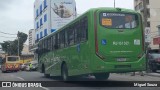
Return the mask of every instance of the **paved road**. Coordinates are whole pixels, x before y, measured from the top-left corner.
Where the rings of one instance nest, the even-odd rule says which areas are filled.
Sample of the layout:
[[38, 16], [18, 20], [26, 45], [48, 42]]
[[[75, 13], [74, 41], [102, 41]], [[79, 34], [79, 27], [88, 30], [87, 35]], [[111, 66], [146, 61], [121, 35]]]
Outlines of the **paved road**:
[[[76, 83], [76, 86], [77, 87], [50, 87], [44, 88], [46, 87], [38, 88], [0, 88], [0, 90], [23, 90], [21, 89], [26, 90], [66, 90], [66, 89], [67, 88], [67, 90], [75, 90], [75, 89], [78, 90], [107, 90], [105, 89], [110, 90], [129, 90], [127, 89], [132, 90], [160, 90], [160, 88], [158, 87], [144, 87], [146, 88], [132, 87], [133, 88], [129, 87], [83, 87], [85, 86], [81, 83]], [[0, 81], [56, 81], [60, 79], [46, 78], [42, 75], [44, 74], [42, 74], [38, 72], [33, 72], [19, 71], [21, 72], [7, 73], [0, 73]], [[148, 75], [142, 76], [138, 75], [132, 76], [129, 75], [131, 74], [111, 74], [108, 80], [109, 81], [160, 81], [160, 77], [146, 76]], [[90, 77], [88, 78], [79, 78], [82, 80], [86, 80], [93, 81], [95, 80], [94, 77]], [[71, 84], [75, 84], [75, 83], [68, 83]], [[62, 83], [63, 85], [63, 82]]]

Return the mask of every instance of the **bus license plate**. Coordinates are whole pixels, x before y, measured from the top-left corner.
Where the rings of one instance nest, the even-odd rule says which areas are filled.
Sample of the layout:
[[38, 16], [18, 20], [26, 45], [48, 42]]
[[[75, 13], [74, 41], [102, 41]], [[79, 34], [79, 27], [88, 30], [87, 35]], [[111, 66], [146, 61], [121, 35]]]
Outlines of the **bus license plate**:
[[126, 58], [117, 58], [118, 63], [119, 62], [123, 62], [126, 61]]

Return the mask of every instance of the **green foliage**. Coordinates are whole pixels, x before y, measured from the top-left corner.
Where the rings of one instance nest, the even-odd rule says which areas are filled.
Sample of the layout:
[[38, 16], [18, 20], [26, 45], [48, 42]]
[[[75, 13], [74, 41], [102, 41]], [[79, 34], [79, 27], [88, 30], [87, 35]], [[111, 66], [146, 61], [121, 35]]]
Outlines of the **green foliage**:
[[8, 52], [8, 46], [9, 46], [11, 41], [4, 41], [4, 43], [1, 43], [2, 49], [3, 51]]
[[[1, 43], [2, 49], [4, 51], [8, 54], [11, 55], [18, 55], [18, 39], [13, 40], [15, 41], [4, 41], [4, 43]], [[20, 56], [23, 49], [23, 44], [26, 42], [28, 35], [22, 32], [18, 32], [20, 33], [16, 36], [19, 36], [19, 48]]]

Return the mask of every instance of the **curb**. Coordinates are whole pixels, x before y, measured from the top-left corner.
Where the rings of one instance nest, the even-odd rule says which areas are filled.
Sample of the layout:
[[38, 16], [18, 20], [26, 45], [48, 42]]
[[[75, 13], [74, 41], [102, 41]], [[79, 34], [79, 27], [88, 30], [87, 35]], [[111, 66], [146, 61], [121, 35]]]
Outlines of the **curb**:
[[143, 73], [148, 76], [160, 77], [160, 74], [154, 73]]

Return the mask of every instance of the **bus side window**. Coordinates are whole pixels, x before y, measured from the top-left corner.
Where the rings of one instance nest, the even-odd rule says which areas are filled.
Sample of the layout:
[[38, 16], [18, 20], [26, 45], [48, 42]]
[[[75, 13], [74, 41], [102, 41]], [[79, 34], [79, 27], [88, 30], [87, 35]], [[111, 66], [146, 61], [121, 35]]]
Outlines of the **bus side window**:
[[74, 27], [75, 31], [75, 41], [76, 45], [78, 43], [80, 43], [80, 31], [79, 27], [80, 29], [79, 21], [77, 21], [74, 26], [76, 27]]
[[65, 31], [65, 47], [68, 47], [68, 27]]
[[86, 41], [88, 36], [88, 22], [87, 17], [84, 17], [81, 21], [81, 38], [82, 40], [80, 41]]
[[52, 41], [52, 50], [55, 50], [55, 46], [54, 48], [55, 44], [55, 36], [54, 34]]
[[74, 30], [73, 26], [71, 26], [68, 31], [68, 43], [69, 45], [73, 45], [74, 43]]
[[58, 45], [58, 34], [56, 34], [55, 39], [55, 43], [54, 48], [55, 50], [59, 48]]
[[60, 33], [60, 48], [64, 48], [65, 44], [64, 46], [65, 42], [65, 34], [63, 29]]

